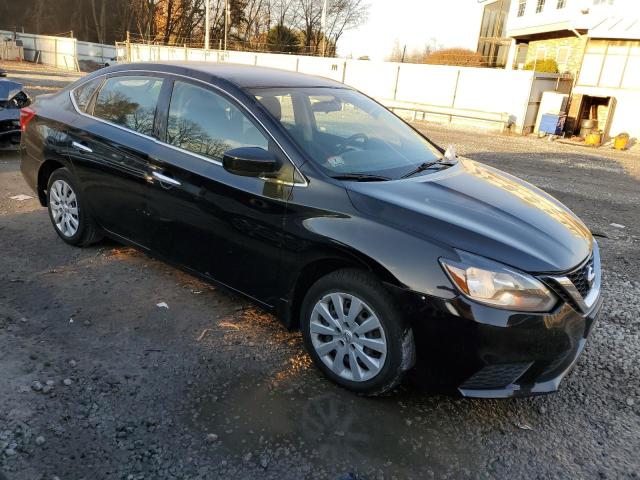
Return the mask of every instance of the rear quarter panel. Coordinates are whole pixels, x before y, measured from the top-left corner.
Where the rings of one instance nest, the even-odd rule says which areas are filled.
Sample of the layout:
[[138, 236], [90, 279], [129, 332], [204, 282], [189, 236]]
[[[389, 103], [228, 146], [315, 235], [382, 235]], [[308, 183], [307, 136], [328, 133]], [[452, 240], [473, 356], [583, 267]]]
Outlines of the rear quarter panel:
[[[69, 98], [69, 94], [66, 90], [54, 95], [43, 95], [37, 98], [30, 108], [35, 111], [36, 115], [28, 124], [26, 131], [22, 133], [20, 152], [21, 156], [21, 171], [27, 183], [38, 194], [38, 175], [43, 164], [49, 160], [72, 169], [68, 156], [69, 138], [67, 134], [68, 128], [74, 121], [76, 115]], [[45, 199], [41, 198], [41, 202]]]

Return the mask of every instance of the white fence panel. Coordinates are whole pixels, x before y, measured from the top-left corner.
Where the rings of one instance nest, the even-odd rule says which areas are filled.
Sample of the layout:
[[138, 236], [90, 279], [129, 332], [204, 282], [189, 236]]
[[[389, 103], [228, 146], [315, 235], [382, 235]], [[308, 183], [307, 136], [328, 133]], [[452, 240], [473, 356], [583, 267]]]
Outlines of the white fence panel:
[[301, 56], [298, 63], [298, 71], [307, 74], [319, 76], [332, 79], [343, 83], [345, 73], [346, 61], [342, 59], [334, 58], [309, 57]]
[[346, 70], [344, 83], [357, 89], [372, 97], [379, 99], [393, 99], [395, 91], [395, 87], [398, 74], [398, 68], [400, 64], [388, 62], [374, 62], [366, 61], [350, 60], [346, 62]]
[[278, 54], [257, 54], [257, 65], [262, 66], [276, 68], [280, 69], [293, 71], [297, 71], [297, 63], [299, 57], [294, 55]]
[[259, 54], [254, 53], [250, 52], [232, 51], [225, 52], [217, 52], [220, 59], [219, 61], [224, 61], [230, 63], [249, 65], [256, 65]]
[[192, 61], [205, 61], [207, 57], [206, 52], [202, 49], [187, 49], [187, 60]]
[[446, 107], [453, 107], [457, 88], [457, 79], [459, 75], [460, 69], [456, 67], [442, 66], [430, 66], [411, 64], [401, 64], [395, 100], [430, 105]]
[[[77, 70], [76, 39], [72, 38], [30, 34], [28, 33], [16, 33], [15, 38], [23, 42], [25, 60], [32, 61], [37, 61], [42, 64], [49, 65], [68, 70]], [[0, 30], [0, 36], [13, 38], [15, 32]]]
[[109, 61], [113, 58], [117, 56], [117, 54], [115, 46], [95, 43], [78, 41], [77, 44], [77, 54], [78, 60], [86, 60], [93, 61], [100, 64], [103, 64]]
[[518, 131], [523, 130], [533, 78], [533, 71], [512, 71], [481, 68], [461, 68], [454, 107], [458, 108], [483, 111], [502, 112], [508, 113], [515, 124]]

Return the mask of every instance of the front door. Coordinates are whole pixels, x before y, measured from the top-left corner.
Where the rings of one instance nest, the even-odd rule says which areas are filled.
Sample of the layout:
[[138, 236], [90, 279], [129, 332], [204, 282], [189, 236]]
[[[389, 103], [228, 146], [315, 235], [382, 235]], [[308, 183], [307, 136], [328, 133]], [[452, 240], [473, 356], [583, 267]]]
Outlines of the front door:
[[[239, 106], [218, 92], [207, 88], [203, 85], [176, 80], [166, 109], [164, 143], [151, 163], [155, 181], [148, 207], [153, 223], [152, 249], [160, 254], [269, 305], [275, 305], [279, 289], [277, 284], [280, 265], [283, 225], [290, 188], [277, 178], [267, 179], [237, 176], [226, 171], [221, 164], [223, 152], [242, 146], [255, 146], [269, 149], [278, 155], [276, 146], [269, 142], [265, 133], [249, 119]], [[293, 168], [288, 161], [283, 161], [279, 176], [285, 176], [289, 181], [293, 179]]]

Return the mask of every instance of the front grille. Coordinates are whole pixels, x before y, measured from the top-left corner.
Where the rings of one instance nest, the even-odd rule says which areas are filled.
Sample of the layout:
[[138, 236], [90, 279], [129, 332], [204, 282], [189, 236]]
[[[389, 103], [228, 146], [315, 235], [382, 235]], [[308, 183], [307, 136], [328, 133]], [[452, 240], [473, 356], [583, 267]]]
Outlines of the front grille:
[[533, 364], [531, 363], [509, 363], [507, 364], [501, 364], [487, 365], [479, 371], [466, 380], [460, 388], [473, 390], [484, 389], [496, 389], [503, 388], [513, 383], [524, 374], [527, 369]]
[[592, 255], [589, 259], [584, 265], [570, 273], [566, 275], [569, 278], [583, 298], [587, 296], [590, 290], [590, 284], [588, 279], [589, 273], [594, 271], [594, 260]]

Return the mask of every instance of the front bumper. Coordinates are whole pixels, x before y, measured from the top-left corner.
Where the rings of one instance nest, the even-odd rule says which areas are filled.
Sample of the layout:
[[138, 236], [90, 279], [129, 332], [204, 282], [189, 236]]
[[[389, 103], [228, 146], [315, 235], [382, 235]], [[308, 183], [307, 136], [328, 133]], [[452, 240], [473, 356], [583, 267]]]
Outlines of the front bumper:
[[459, 298], [427, 307], [420, 319], [416, 318], [412, 322], [417, 353], [416, 365], [413, 372], [414, 380], [431, 391], [460, 394], [467, 397], [500, 398], [543, 394], [557, 391], [560, 383], [575, 364], [597, 319], [602, 306], [602, 297], [598, 299], [588, 314], [583, 315], [564, 302], [550, 314], [527, 314], [504, 311], [497, 312], [507, 317], [507, 323], [495, 322], [496, 310]]
[[430, 299], [417, 295], [407, 302], [416, 344], [417, 357], [413, 375], [416, 382], [431, 391], [456, 393], [466, 397], [501, 398], [544, 394], [557, 391], [562, 380], [574, 366], [583, 350], [601, 309], [603, 301], [600, 292], [600, 279], [599, 258], [596, 250], [598, 272], [597, 289], [588, 309], [580, 309], [574, 302], [561, 300], [554, 310], [548, 313], [528, 313], [507, 311], [482, 305], [460, 296], [452, 300]]

